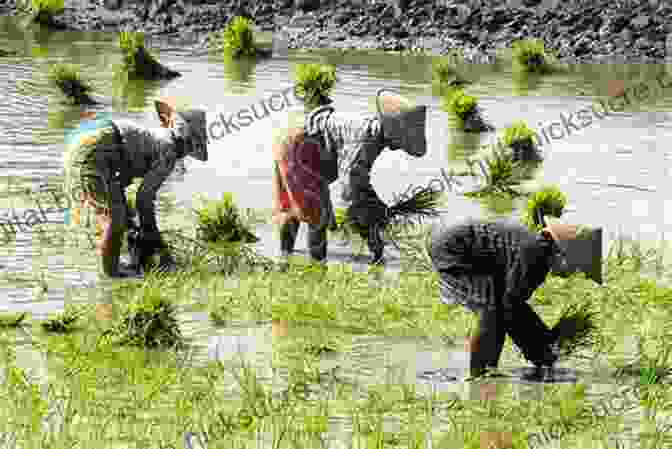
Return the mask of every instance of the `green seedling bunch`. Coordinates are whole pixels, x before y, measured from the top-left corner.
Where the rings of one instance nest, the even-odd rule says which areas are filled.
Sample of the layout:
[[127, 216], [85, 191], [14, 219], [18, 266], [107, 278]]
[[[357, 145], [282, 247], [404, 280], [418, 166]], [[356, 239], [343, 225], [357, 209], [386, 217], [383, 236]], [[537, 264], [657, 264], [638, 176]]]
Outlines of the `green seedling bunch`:
[[322, 64], [299, 64], [296, 69], [295, 79], [297, 92], [300, 96], [305, 98], [307, 104], [320, 104], [321, 101], [327, 98], [333, 89], [337, 80], [336, 71], [335, 66]]
[[203, 204], [201, 208], [193, 210], [197, 220], [197, 234], [201, 240], [209, 243], [228, 242], [256, 243], [259, 239], [251, 231], [241, 216], [240, 212], [234, 201], [233, 194], [229, 192], [225, 192], [220, 200], [207, 200], [203, 198], [201, 200]]
[[31, 0], [30, 3], [29, 9], [34, 18], [34, 21], [38, 23], [48, 24], [52, 23], [54, 16], [58, 15], [64, 11], [64, 0]]
[[454, 93], [444, 97], [444, 109], [458, 117], [461, 121], [465, 121], [469, 116], [477, 111], [478, 101], [476, 97], [467, 94], [462, 90], [458, 90]]
[[257, 50], [256, 45], [252, 21], [243, 17], [235, 17], [226, 27], [222, 34], [223, 45], [225, 53], [233, 57], [250, 56], [255, 56]]
[[551, 72], [550, 57], [545, 48], [543, 41], [536, 39], [527, 39], [514, 42], [512, 46], [512, 54], [514, 66], [521, 71], [527, 73], [546, 73]]
[[503, 139], [503, 143], [505, 147], [509, 147], [518, 142], [523, 143], [536, 144], [536, 133], [532, 129], [528, 127], [526, 123], [522, 121], [518, 121], [505, 129]]
[[74, 64], [62, 63], [56, 63], [50, 67], [48, 78], [50, 82], [58, 88], [74, 103], [80, 103], [87, 98], [89, 93], [93, 90], [89, 82], [84, 80], [81, 75], [80, 68]]
[[566, 195], [556, 187], [550, 186], [544, 188], [533, 194], [527, 203], [523, 218], [523, 222], [533, 231], [539, 231], [543, 228], [539, 220], [539, 216], [551, 216], [560, 218], [567, 203]]

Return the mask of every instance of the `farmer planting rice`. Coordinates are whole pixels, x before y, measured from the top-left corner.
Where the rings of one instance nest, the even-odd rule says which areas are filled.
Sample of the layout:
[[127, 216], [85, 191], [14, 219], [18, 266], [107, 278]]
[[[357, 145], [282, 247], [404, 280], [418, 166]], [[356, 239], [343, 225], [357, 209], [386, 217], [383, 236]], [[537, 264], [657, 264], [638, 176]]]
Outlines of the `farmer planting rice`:
[[163, 99], [155, 102], [161, 124], [161, 128], [146, 128], [129, 121], [103, 118], [84, 121], [67, 139], [67, 146], [64, 162], [66, 193], [74, 203], [95, 208], [96, 220], [102, 232], [96, 245], [103, 273], [111, 277], [127, 277], [138, 271], [135, 267], [119, 263], [122, 239], [130, 218], [136, 213], [129, 208], [124, 191], [136, 177], [144, 178], [136, 199], [140, 225], [140, 239], [138, 243], [145, 258], [158, 252], [161, 256], [159, 267], [165, 270], [174, 270], [175, 263], [159, 233], [155, 216], [154, 201], [158, 190], [174, 169], [177, 161], [188, 155], [203, 162], [208, 160], [205, 120], [205, 111], [193, 109], [178, 113], [174, 101]]
[[[421, 157], [426, 153], [426, 106], [410, 106], [408, 100], [399, 95], [382, 95], [382, 90], [377, 95], [378, 115], [357, 117], [336, 113], [333, 107], [328, 105], [317, 108], [306, 117], [304, 126], [291, 128], [285, 141], [274, 146], [274, 156], [276, 163], [274, 199], [274, 214], [276, 223], [281, 223], [281, 242], [283, 257], [292, 253], [300, 220], [311, 224], [309, 243], [312, 260], [323, 261], [326, 257], [327, 247], [326, 230], [336, 225], [333, 205], [330, 198], [329, 185], [338, 180], [336, 191], [341, 206], [347, 209], [346, 218], [355, 225], [362, 238], [366, 241], [371, 255], [370, 264], [383, 264], [384, 242], [381, 235], [382, 225], [387, 222], [390, 211], [386, 204], [379, 198], [371, 183], [371, 171], [376, 160], [384, 149], [397, 150], [402, 149], [412, 156]], [[304, 202], [303, 207], [295, 196], [298, 192]]]
[[577, 226], [558, 223], [546, 225], [540, 233], [534, 233], [518, 223], [492, 222], [471, 219], [433, 232], [430, 253], [435, 270], [440, 274], [441, 301], [447, 304], [460, 304], [479, 315], [479, 330], [470, 340], [470, 376], [480, 376], [488, 369], [497, 368], [507, 333], [521, 350], [526, 359], [539, 368], [551, 368], [559, 357], [558, 340], [565, 337], [548, 328], [527, 302], [534, 292], [543, 282], [554, 264], [555, 258], [564, 256], [557, 242], [561, 240], [574, 240], [577, 236]]

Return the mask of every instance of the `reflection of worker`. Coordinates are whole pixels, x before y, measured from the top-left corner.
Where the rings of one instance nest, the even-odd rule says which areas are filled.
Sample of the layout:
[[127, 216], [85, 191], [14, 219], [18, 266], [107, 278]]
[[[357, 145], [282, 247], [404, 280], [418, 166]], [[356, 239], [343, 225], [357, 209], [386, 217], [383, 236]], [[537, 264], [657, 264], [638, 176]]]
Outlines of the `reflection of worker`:
[[[371, 257], [370, 264], [382, 263], [384, 246], [379, 225], [387, 217], [388, 207], [377, 195], [371, 183], [371, 172], [374, 162], [386, 147], [395, 150], [401, 149], [418, 158], [426, 153], [426, 138], [425, 134], [426, 106], [411, 107], [406, 99], [398, 95], [381, 95], [382, 90], [377, 97], [379, 109], [377, 116], [361, 116], [357, 117], [336, 113], [332, 106], [322, 106], [309, 114], [303, 127], [291, 130], [290, 139], [302, 141], [319, 147], [321, 152], [320, 178], [325, 192], [334, 181], [339, 180], [341, 205], [347, 208], [348, 219], [356, 225], [363, 239], [367, 242]], [[326, 229], [335, 225], [334, 208], [328, 194], [324, 192], [319, 227], [315, 224], [309, 236], [311, 256], [319, 261], [326, 258], [327, 243]], [[282, 235], [282, 248], [285, 256], [292, 252], [298, 228], [298, 219], [280, 203], [279, 198], [275, 201], [276, 217], [290, 215], [282, 220], [286, 223]]]
[[440, 277], [441, 300], [448, 304], [460, 304], [479, 315], [480, 327], [476, 336], [471, 339], [471, 357], [470, 368], [472, 376], [479, 376], [488, 368], [497, 368], [507, 332], [522, 351], [526, 359], [538, 367], [551, 367], [557, 360], [558, 356], [553, 346], [557, 338], [547, 327], [527, 302], [533, 293], [544, 281], [555, 260], [561, 253], [556, 241], [576, 239], [576, 226], [561, 224], [550, 224], [539, 234], [529, 231], [526, 227], [514, 223], [468, 220], [433, 233], [430, 256]]
[[157, 192], [174, 168], [178, 160], [190, 156], [202, 161], [207, 161], [207, 144], [204, 111], [196, 110], [178, 112], [172, 101], [162, 100], [156, 102], [157, 112], [161, 121], [162, 128], [146, 128], [129, 121], [101, 118], [84, 121], [69, 137], [64, 161], [66, 192], [74, 202], [95, 208], [97, 221], [102, 233], [97, 245], [103, 273], [108, 276], [114, 277], [131, 275], [128, 265], [120, 269], [120, 250], [129, 215], [135, 213], [129, 209], [125, 196], [125, 188], [129, 186], [134, 178], [143, 178], [136, 200], [142, 236], [141, 247], [145, 256], [159, 252], [161, 256], [160, 267], [167, 270], [174, 269], [174, 261], [160, 235], [155, 216], [154, 203]]

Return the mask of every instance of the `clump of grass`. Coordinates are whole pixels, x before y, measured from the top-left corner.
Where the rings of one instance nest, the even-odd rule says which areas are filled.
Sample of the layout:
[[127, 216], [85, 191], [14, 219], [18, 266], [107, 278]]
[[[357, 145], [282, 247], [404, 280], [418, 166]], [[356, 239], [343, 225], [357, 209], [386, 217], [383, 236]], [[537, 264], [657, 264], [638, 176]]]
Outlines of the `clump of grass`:
[[250, 56], [255, 56], [257, 51], [252, 21], [244, 17], [235, 17], [226, 27], [222, 34], [223, 45], [225, 53], [233, 57]]
[[512, 56], [515, 67], [526, 73], [548, 73], [552, 72], [552, 66], [550, 62], [550, 57], [545, 48], [543, 41], [536, 39], [528, 39], [515, 42], [512, 45]]
[[589, 304], [571, 304], [562, 311], [560, 317], [551, 331], [558, 337], [556, 341], [563, 356], [570, 356], [580, 350], [592, 348], [596, 342], [595, 338], [596, 328], [594, 319], [596, 315]]
[[332, 233], [336, 236], [342, 240], [347, 241], [351, 241], [353, 234], [353, 229], [349, 224], [347, 218], [347, 213], [346, 209], [342, 208], [337, 208], [334, 210], [335, 222], [335, 227], [332, 229], [330, 229], [330, 233]]
[[537, 162], [541, 161], [541, 156], [537, 149], [537, 139], [535, 131], [529, 128], [526, 123], [522, 121], [518, 121], [505, 129], [502, 141], [503, 145], [512, 149], [514, 160], [526, 162]]
[[539, 218], [545, 216], [561, 217], [567, 202], [566, 195], [556, 187], [550, 186], [542, 189], [534, 193], [528, 201], [523, 217], [523, 221], [532, 231], [536, 232], [541, 231], [543, 226]]
[[46, 321], [41, 323], [42, 328], [47, 332], [60, 333], [67, 333], [72, 331], [76, 322], [80, 319], [83, 313], [79, 309], [72, 307], [66, 307], [64, 311], [51, 318], [47, 319]]
[[329, 95], [334, 87], [337, 80], [336, 69], [333, 65], [317, 64], [299, 64], [296, 69], [295, 79], [297, 94], [305, 99], [305, 103], [312, 107], [330, 103]]
[[0, 313], [0, 328], [12, 328], [20, 326], [28, 315], [24, 312], [19, 313]]
[[80, 73], [79, 67], [73, 64], [61, 63], [57, 63], [51, 66], [48, 77], [49, 81], [61, 90], [64, 95], [74, 104], [89, 104], [96, 103], [90, 98], [89, 93], [93, 90], [89, 82], [83, 79]]
[[147, 80], [168, 79], [172, 79], [181, 76], [178, 72], [172, 70], [160, 64], [156, 58], [145, 49], [145, 42], [144, 33], [124, 32], [120, 32], [119, 39], [123, 59], [122, 64], [123, 69], [130, 79], [143, 79]]
[[468, 132], [478, 132], [491, 130], [492, 126], [486, 123], [482, 116], [476, 97], [465, 93], [463, 89], [457, 89], [445, 95], [443, 105], [445, 110], [457, 117], [462, 128]]
[[31, 0], [30, 9], [34, 22], [49, 25], [54, 25], [54, 17], [63, 12], [64, 8], [64, 0]]
[[169, 347], [174, 347], [182, 344], [182, 334], [176, 316], [176, 309], [173, 303], [166, 298], [159, 278], [149, 278], [143, 286], [136, 291], [131, 301], [122, 308], [118, 321], [109, 329], [103, 333], [103, 337], [109, 342], [121, 345], [137, 346], [146, 348]]
[[486, 155], [482, 160], [478, 161], [481, 176], [483, 180], [483, 187], [477, 191], [464, 193], [467, 197], [481, 197], [492, 194], [504, 194], [516, 197], [520, 196], [520, 192], [513, 188], [521, 182], [525, 177], [527, 172], [525, 166], [519, 162], [513, 160], [512, 155], [502, 149], [492, 146], [490, 155]]
[[194, 210], [197, 220], [197, 234], [199, 239], [209, 243], [232, 242], [255, 243], [260, 239], [252, 233], [242, 218], [240, 214], [239, 210], [234, 201], [233, 194], [229, 192], [225, 192], [221, 200], [207, 200], [202, 197], [203, 207]]

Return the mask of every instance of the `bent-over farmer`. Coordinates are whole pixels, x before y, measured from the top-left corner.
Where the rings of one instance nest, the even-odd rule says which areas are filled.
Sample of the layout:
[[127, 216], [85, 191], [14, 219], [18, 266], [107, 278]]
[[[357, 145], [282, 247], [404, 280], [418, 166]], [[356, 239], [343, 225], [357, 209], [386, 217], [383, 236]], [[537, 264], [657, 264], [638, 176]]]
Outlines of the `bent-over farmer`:
[[[322, 181], [320, 221], [309, 229], [309, 245], [312, 258], [318, 260], [326, 259], [327, 245], [326, 230], [335, 226], [334, 206], [329, 195], [329, 185], [336, 181], [337, 206], [347, 207], [347, 218], [356, 225], [361, 236], [367, 243], [371, 257], [369, 263], [374, 264], [384, 263], [383, 255], [384, 245], [379, 224], [388, 215], [388, 207], [378, 196], [371, 183], [371, 171], [376, 160], [385, 148], [392, 150], [402, 150], [415, 157], [422, 157], [426, 152], [426, 106], [411, 106], [407, 99], [398, 94], [382, 95], [387, 89], [381, 89], [377, 96], [378, 114], [354, 116], [338, 113], [329, 105], [314, 110], [306, 117], [304, 126], [292, 129], [285, 147], [300, 152], [305, 144], [320, 148], [320, 177]], [[276, 195], [274, 203], [275, 216], [285, 224], [282, 234], [282, 249], [285, 256], [292, 252], [300, 220], [281, 202], [280, 195]], [[283, 173], [279, 172], [276, 179], [280, 179]]]
[[527, 302], [534, 292], [544, 281], [554, 264], [555, 258], [564, 256], [556, 241], [576, 239], [577, 226], [558, 223], [550, 224], [539, 233], [533, 232], [521, 224], [504, 221], [491, 222], [473, 219], [468, 219], [459, 223], [434, 229], [430, 249], [432, 263], [439, 276], [441, 300], [447, 304], [460, 304], [479, 316], [479, 330], [470, 340], [471, 352], [470, 370], [472, 376], [480, 376], [487, 369], [497, 368], [507, 333], [521, 350], [525, 358], [537, 367], [552, 367], [559, 357], [555, 345], [557, 338]]
[[158, 128], [146, 128], [128, 120], [98, 119], [93, 118], [84, 122], [69, 136], [64, 161], [66, 193], [73, 203], [95, 208], [97, 225], [102, 229], [102, 234], [97, 243], [97, 252], [100, 257], [102, 272], [109, 277], [124, 277], [132, 275], [131, 267], [119, 263], [122, 240], [128, 224], [129, 216], [134, 214], [127, 204], [125, 189], [138, 177], [143, 179], [136, 198], [142, 238], [141, 246], [145, 255], [161, 253], [160, 268], [172, 271], [176, 264], [158, 230], [154, 202], [158, 191], [175, 167], [177, 161], [188, 155], [203, 162], [208, 160], [205, 112], [197, 109], [178, 111], [173, 100], [162, 99], [154, 102], [162, 125]]

